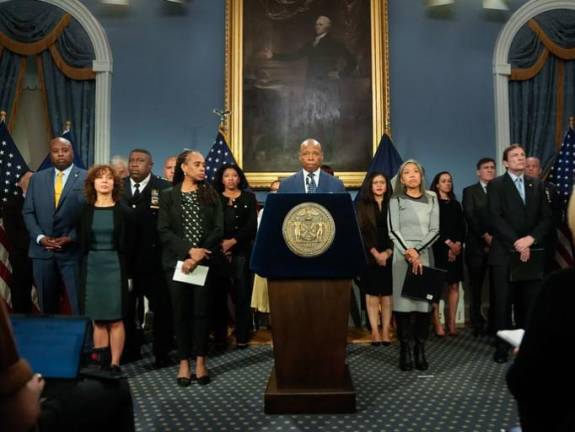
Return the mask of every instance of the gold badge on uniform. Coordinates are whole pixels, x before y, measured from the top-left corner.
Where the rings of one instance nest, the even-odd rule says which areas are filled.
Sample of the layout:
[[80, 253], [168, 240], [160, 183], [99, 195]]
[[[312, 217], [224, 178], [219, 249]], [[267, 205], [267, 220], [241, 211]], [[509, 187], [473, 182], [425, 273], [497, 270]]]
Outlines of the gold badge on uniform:
[[333, 217], [326, 208], [316, 203], [306, 202], [298, 205], [291, 209], [284, 219], [282, 227], [282, 232], [284, 240], [291, 251], [295, 254], [302, 257], [315, 257], [324, 253], [331, 245], [335, 237], [335, 223]]
[[157, 209], [159, 209], [159, 190], [157, 189], [152, 189], [151, 192], [151, 197], [150, 208]]

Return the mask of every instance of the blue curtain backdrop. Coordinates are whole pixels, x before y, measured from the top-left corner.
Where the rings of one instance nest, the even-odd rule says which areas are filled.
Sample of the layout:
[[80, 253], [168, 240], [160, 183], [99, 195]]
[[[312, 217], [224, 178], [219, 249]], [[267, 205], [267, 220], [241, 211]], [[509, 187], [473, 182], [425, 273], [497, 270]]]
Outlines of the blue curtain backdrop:
[[[0, 4], [0, 32], [13, 41], [28, 44], [36, 42], [45, 41], [39, 49], [31, 55], [38, 55], [41, 65], [39, 71], [42, 75], [39, 79], [43, 82], [46, 96], [47, 109], [53, 136], [61, 136], [65, 121], [71, 120], [76, 140], [76, 150], [87, 167], [93, 163], [94, 145], [95, 99], [95, 78], [91, 72], [92, 62], [95, 57], [93, 47], [88, 36], [79, 23], [55, 6], [33, 0], [13, 0]], [[13, 53], [11, 49], [18, 50], [9, 45], [1, 47], [0, 40], [0, 107], [11, 113], [15, 102], [17, 81], [20, 73], [19, 56]], [[64, 30], [58, 33], [55, 41], [51, 44], [48, 37], [65, 23]]]
[[[512, 74], [509, 85], [511, 143], [523, 144], [528, 154], [539, 157], [544, 167], [549, 167], [553, 162], [556, 152], [568, 124], [568, 117], [575, 114], [575, 62], [571, 54], [565, 50], [575, 48], [575, 11], [559, 9], [541, 14], [525, 25], [514, 38], [509, 55], [509, 61], [512, 67]], [[545, 38], [556, 46], [552, 50], [544, 43]]]

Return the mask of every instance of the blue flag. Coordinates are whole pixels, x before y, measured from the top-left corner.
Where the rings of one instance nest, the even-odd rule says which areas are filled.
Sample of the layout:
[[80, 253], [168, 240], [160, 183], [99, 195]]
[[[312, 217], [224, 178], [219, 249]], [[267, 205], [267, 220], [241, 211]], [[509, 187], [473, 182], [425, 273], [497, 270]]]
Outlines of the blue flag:
[[569, 128], [565, 134], [564, 139], [549, 176], [549, 180], [555, 184], [563, 205], [565, 209], [573, 188], [575, 173], [575, 132], [573, 129]]
[[22, 192], [17, 186], [20, 177], [29, 170], [28, 166], [15, 144], [4, 121], [0, 121], [0, 208], [7, 201], [10, 196], [16, 196]]
[[[396, 174], [403, 161], [397, 150], [395, 148], [389, 136], [384, 133], [381, 138], [379, 145], [367, 170], [366, 177], [370, 173], [375, 171], [384, 173], [391, 182], [392, 177]], [[359, 193], [358, 193], [355, 198], [357, 200]]]
[[[67, 129], [62, 133], [61, 137], [66, 139], [72, 143], [72, 148], [74, 153], [74, 157], [73, 164], [80, 168], [85, 169], [85, 166], [75, 145], [75, 138], [71, 130]], [[44, 160], [38, 168], [38, 171], [53, 167], [49, 153]]]
[[395, 148], [389, 136], [385, 132], [382, 136], [375, 154], [368, 168], [367, 173], [375, 171], [384, 172], [390, 180], [397, 172], [403, 161], [397, 150]]
[[227, 140], [223, 131], [219, 129], [216, 139], [209, 152], [206, 158], [206, 179], [209, 184], [213, 181], [218, 170], [223, 164], [230, 164], [237, 165], [237, 164], [233, 155], [227, 144]]

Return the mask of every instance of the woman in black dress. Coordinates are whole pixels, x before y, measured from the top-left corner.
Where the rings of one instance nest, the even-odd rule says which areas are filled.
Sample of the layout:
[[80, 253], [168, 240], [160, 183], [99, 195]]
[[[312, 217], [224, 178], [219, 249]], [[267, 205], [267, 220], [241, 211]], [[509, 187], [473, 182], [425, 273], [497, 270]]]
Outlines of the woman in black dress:
[[[189, 386], [194, 378], [201, 385], [209, 384], [210, 380], [206, 366], [206, 357], [208, 346], [210, 296], [213, 288], [213, 268], [209, 270], [207, 278], [203, 286], [174, 281], [173, 276], [177, 261], [182, 261], [182, 272], [187, 274], [195, 269], [199, 265], [210, 266], [211, 262], [210, 258], [218, 247], [223, 234], [223, 213], [221, 203], [217, 193], [205, 180], [205, 160], [201, 153], [191, 150], [186, 150], [178, 156], [173, 181], [174, 187], [161, 191], [158, 224], [159, 237], [162, 243], [162, 261], [171, 295], [174, 313], [174, 326], [178, 355], [180, 360], [177, 381], [178, 386]], [[196, 359], [195, 376], [191, 373], [190, 360], [194, 354]]]
[[80, 299], [82, 312], [93, 320], [94, 359], [104, 368], [110, 368], [113, 373], [120, 375], [121, 370], [119, 365], [125, 342], [125, 331], [123, 321], [125, 314], [126, 300], [128, 289], [130, 247], [133, 243], [129, 228], [134, 223], [131, 219], [131, 209], [120, 202], [122, 182], [110, 165], [97, 165], [90, 170], [85, 181], [85, 192], [88, 205], [84, 209], [79, 222], [78, 233], [78, 241], [82, 255], [81, 270]]
[[237, 165], [223, 164], [217, 172], [213, 182], [214, 186], [219, 193], [224, 211], [224, 235], [221, 244], [221, 250], [230, 266], [225, 266], [229, 269], [230, 292], [235, 304], [236, 334], [236, 348], [247, 348], [252, 330], [252, 313], [251, 308], [252, 286], [252, 278], [249, 268], [249, 261], [251, 254], [252, 244], [255, 238], [257, 227], [257, 201], [254, 194], [246, 190], [248, 186], [244, 173]]
[[[465, 237], [465, 228], [464, 217], [461, 205], [456, 199], [453, 189], [452, 175], [446, 171], [438, 173], [434, 178], [431, 187], [438, 197], [440, 212], [440, 236], [433, 246], [435, 263], [436, 267], [447, 270], [447, 281], [448, 287], [445, 302], [446, 306], [444, 311], [445, 321], [449, 334], [453, 336], [457, 335], [456, 324], [456, 316], [459, 297], [459, 282], [463, 280], [462, 244]], [[438, 336], [445, 336], [445, 331], [439, 320], [438, 305], [434, 305], [433, 320], [435, 331]]]
[[[356, 208], [358, 223], [362, 235], [368, 261], [368, 265], [362, 272], [360, 276], [360, 285], [366, 297], [366, 306], [372, 334], [372, 345], [390, 345], [390, 340], [392, 279], [390, 258], [393, 252], [393, 245], [388, 235], [387, 218], [388, 205], [391, 194], [391, 186], [385, 174], [378, 172], [373, 172], [368, 174], [360, 190]], [[382, 333], [378, 330], [381, 313]]]

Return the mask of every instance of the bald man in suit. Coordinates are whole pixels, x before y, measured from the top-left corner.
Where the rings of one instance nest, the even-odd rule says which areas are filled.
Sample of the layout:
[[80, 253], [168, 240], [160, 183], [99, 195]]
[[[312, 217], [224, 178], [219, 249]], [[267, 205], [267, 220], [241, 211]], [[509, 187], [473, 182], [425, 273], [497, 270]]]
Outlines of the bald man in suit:
[[320, 143], [314, 139], [308, 138], [302, 142], [300, 146], [299, 159], [302, 169], [281, 182], [278, 193], [346, 193], [345, 187], [339, 179], [321, 170], [321, 165], [323, 161], [323, 151]]
[[82, 209], [86, 203], [84, 193], [84, 183], [87, 172], [73, 165], [74, 155], [71, 142], [64, 138], [55, 138], [50, 143], [50, 156], [53, 167], [35, 173], [30, 181], [23, 208], [24, 222], [30, 235], [29, 254], [33, 264], [34, 279], [39, 293], [40, 307], [43, 313], [59, 313], [59, 289], [61, 280], [64, 285], [72, 313], [79, 314], [78, 292], [79, 264], [79, 253], [76, 242], [76, 228]]

